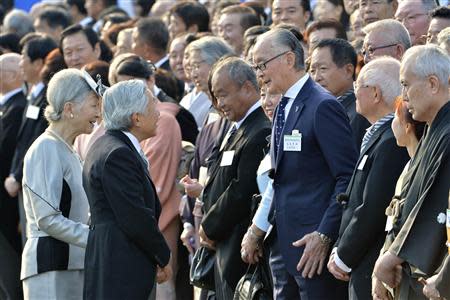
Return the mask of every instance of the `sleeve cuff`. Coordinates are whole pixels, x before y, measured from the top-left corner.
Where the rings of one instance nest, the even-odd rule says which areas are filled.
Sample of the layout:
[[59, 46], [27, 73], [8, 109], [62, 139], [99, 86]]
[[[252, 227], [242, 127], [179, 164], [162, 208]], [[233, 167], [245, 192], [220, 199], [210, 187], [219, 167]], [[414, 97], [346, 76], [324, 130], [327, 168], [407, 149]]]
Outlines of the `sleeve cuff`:
[[339, 257], [338, 252], [337, 254], [337, 250], [336, 246], [333, 250], [334, 256], [334, 261], [337, 266], [343, 271], [347, 273], [349, 273], [353, 270], [347, 266]]

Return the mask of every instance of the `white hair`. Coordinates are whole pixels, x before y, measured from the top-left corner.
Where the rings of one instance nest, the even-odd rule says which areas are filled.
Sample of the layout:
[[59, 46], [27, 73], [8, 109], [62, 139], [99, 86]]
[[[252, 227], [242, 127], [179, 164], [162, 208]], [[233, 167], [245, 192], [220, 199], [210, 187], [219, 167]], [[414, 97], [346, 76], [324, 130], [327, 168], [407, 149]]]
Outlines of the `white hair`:
[[371, 61], [361, 69], [359, 76], [365, 84], [372, 86], [378, 86], [381, 90], [383, 101], [392, 108], [396, 97], [401, 94], [401, 86], [399, 77], [400, 69], [400, 62], [392, 57], [383, 56], [375, 59]]
[[430, 44], [426, 45], [416, 46], [405, 52], [401, 64], [403, 69], [406, 65], [410, 65], [412, 72], [417, 76], [424, 79], [431, 75], [435, 75], [444, 86], [447, 86], [450, 75], [450, 58], [445, 51], [436, 45]]
[[131, 118], [133, 113], [145, 113], [149, 100], [146, 94], [147, 86], [140, 80], [129, 80], [117, 83], [108, 89], [103, 96], [103, 118], [106, 130], [129, 130], [132, 126], [132, 120]]
[[15, 33], [21, 38], [27, 34], [34, 31], [33, 22], [32, 18], [24, 11], [19, 9], [13, 9], [6, 15], [3, 21], [3, 32], [10, 32]]
[[189, 44], [188, 52], [195, 51], [199, 51], [199, 54], [202, 58], [208, 65], [212, 65], [222, 57], [226, 55], [230, 55], [234, 54], [233, 50], [228, 45], [222, 38], [211, 36], [205, 36]]
[[81, 71], [76, 69], [65, 69], [56, 73], [49, 82], [47, 90], [47, 99], [49, 104], [45, 110], [45, 117], [50, 122], [54, 122], [60, 120], [64, 109], [64, 105], [69, 102], [76, 103], [81, 103], [85, 101], [89, 93], [95, 93], [85, 80]]
[[450, 48], [450, 27], [448, 27], [444, 29], [438, 34], [437, 41], [438, 39], [438, 45], [442, 48], [446, 47], [449, 48]]
[[396, 20], [390, 19], [384, 19], [372, 23], [367, 25], [363, 28], [363, 32], [367, 35], [373, 32], [373, 33], [382, 34], [384, 38], [386, 44], [396, 43], [400, 44], [404, 46], [405, 50], [411, 48], [411, 41], [409, 33], [405, 26], [400, 22]]

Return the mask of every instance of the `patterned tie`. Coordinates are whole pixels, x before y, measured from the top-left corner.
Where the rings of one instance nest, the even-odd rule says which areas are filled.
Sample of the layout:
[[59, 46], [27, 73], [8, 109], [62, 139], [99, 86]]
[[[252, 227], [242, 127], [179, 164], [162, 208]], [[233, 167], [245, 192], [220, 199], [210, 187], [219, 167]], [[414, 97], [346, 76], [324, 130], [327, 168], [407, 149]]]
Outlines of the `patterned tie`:
[[276, 148], [275, 147], [275, 152], [276, 154], [281, 140], [281, 137], [283, 130], [285, 122], [285, 109], [288, 102], [290, 98], [288, 97], [282, 97], [281, 101], [279, 102], [278, 107], [276, 118], [275, 138], [275, 142]]
[[235, 135], [237, 131], [237, 129], [236, 124], [233, 124], [225, 138], [221, 146], [220, 150], [222, 150], [230, 144]]
[[361, 144], [360, 153], [362, 153], [373, 135], [382, 125], [392, 119], [393, 119], [394, 115], [393, 113], [390, 113], [379, 120], [370, 127], [369, 128], [366, 132], [364, 136]]

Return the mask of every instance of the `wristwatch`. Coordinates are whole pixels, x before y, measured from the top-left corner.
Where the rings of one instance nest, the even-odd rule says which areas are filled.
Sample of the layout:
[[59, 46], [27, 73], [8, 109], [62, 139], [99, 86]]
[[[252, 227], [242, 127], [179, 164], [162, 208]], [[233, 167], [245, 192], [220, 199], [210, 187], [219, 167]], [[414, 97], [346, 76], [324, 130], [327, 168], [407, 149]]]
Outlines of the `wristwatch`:
[[331, 238], [330, 238], [324, 234], [319, 232], [317, 232], [319, 237], [320, 238], [322, 243], [325, 244], [330, 244], [332, 242]]

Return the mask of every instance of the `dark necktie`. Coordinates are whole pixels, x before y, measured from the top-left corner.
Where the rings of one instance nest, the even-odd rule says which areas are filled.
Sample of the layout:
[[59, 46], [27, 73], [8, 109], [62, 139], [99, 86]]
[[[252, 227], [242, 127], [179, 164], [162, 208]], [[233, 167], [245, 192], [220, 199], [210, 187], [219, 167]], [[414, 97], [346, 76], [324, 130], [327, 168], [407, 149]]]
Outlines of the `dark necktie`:
[[222, 144], [221, 150], [227, 148], [225, 147], [229, 146], [233, 139], [237, 131], [237, 128], [235, 123], [230, 129], [230, 130], [227, 135], [223, 145]]
[[290, 98], [286, 97], [282, 97], [282, 98], [278, 105], [277, 113], [276, 118], [275, 139], [275, 144], [276, 148], [275, 149], [275, 153], [277, 153], [280, 142], [285, 122], [285, 109], [288, 102]]

